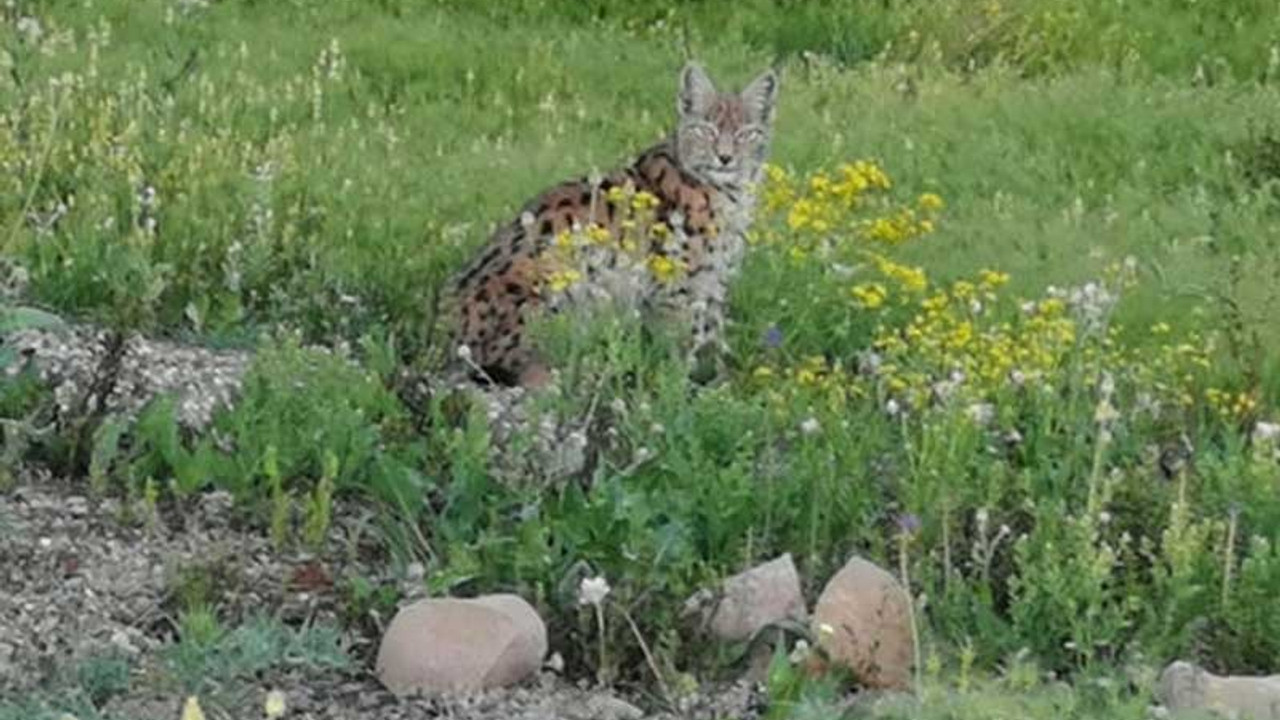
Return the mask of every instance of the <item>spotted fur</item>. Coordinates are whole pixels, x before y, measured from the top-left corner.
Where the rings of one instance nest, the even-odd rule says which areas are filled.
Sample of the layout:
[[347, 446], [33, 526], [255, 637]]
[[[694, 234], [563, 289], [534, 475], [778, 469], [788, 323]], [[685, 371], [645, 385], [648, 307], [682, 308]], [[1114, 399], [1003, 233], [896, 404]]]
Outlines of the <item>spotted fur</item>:
[[[678, 122], [672, 135], [639, 155], [630, 165], [595, 179], [582, 178], [552, 187], [528, 203], [514, 219], [499, 228], [478, 255], [450, 284], [449, 320], [456, 355], [501, 384], [538, 385], [549, 376], [525, 332], [535, 313], [585, 305], [607, 298], [673, 312], [689, 325], [691, 355], [709, 346], [722, 348], [727, 283], [739, 264], [755, 201], [753, 192], [769, 149], [779, 79], [769, 70], [738, 93], [720, 93], [700, 65], [690, 63], [681, 72], [677, 100]], [[617, 234], [622, 220], [613, 204], [604, 200], [611, 188], [624, 186], [656, 197], [655, 219], [671, 229], [670, 237], [647, 250], [677, 260], [685, 270], [675, 283], [656, 283], [643, 264], [630, 263], [624, 254], [605, 247], [585, 254], [579, 267], [582, 282], [552, 290], [546, 281], [546, 258], [561, 233], [595, 224]]]

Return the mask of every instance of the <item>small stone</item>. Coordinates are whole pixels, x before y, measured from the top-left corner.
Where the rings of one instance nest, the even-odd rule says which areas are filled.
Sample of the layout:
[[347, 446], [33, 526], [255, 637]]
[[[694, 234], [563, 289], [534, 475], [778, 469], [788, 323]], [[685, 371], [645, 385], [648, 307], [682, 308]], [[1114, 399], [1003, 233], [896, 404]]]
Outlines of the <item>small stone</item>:
[[798, 574], [790, 553], [784, 555], [727, 579], [723, 584], [721, 597], [710, 619], [710, 632], [724, 642], [742, 642], [751, 638], [768, 625], [789, 619], [803, 621], [807, 612]]
[[120, 651], [130, 656], [136, 656], [141, 652], [133, 643], [128, 634], [123, 630], [116, 630], [112, 635], [110, 639], [111, 645]]
[[565, 714], [572, 720], [639, 720], [644, 717], [644, 713], [638, 708], [608, 693], [595, 693], [565, 709]]
[[414, 561], [407, 565], [405, 571], [405, 578], [408, 583], [420, 583], [424, 579], [426, 572], [425, 566], [420, 562]]
[[547, 651], [547, 635], [544, 623], [529, 604], [515, 595], [494, 595], [473, 599], [429, 599], [416, 602], [401, 609], [392, 620], [381, 643], [376, 664], [378, 677], [387, 688], [398, 696], [418, 692], [430, 695], [493, 689], [518, 683], [537, 672]]
[[1157, 701], [1175, 713], [1186, 711], [1208, 711], [1220, 716], [1242, 720], [1280, 720], [1280, 675], [1264, 676], [1218, 676], [1188, 662], [1175, 661], [1162, 672], [1156, 693]]
[[15, 670], [13, 662], [13, 658], [16, 652], [14, 646], [6, 642], [0, 642], [0, 681], [4, 681], [14, 674]]
[[814, 610], [812, 624], [818, 643], [833, 660], [848, 667], [864, 687], [872, 689], [907, 690], [911, 689], [914, 651], [908, 595], [892, 575], [869, 561], [855, 556], [830, 580], [820, 596]]
[[68, 513], [73, 517], [82, 517], [88, 514], [88, 502], [86, 498], [81, 496], [69, 496], [65, 502], [65, 506]]

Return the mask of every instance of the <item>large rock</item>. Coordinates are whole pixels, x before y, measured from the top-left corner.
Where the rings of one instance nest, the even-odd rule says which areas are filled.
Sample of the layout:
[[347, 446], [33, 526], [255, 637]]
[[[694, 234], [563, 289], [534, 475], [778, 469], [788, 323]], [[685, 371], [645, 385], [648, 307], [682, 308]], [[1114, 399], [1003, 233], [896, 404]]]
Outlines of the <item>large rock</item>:
[[11, 377], [32, 364], [40, 379], [52, 388], [61, 419], [76, 419], [80, 413], [99, 411], [133, 419], [145, 405], [161, 394], [174, 396], [176, 419], [186, 427], [199, 430], [209, 424], [216, 410], [234, 404], [253, 357], [249, 352], [222, 351], [152, 339], [135, 334], [117, 340], [109, 330], [88, 326], [34, 327], [0, 335], [0, 356], [5, 357], [3, 372]]
[[430, 695], [491, 689], [515, 684], [534, 674], [538, 670], [547, 651], [547, 635], [545, 625], [534, 609], [522, 599], [513, 595], [494, 595], [473, 599], [426, 599], [402, 608], [393, 619], [383, 638], [376, 663], [376, 671], [382, 683], [396, 695], [419, 693]]
[[1187, 662], [1178, 661], [1171, 664], [1163, 672], [1156, 692], [1158, 701], [1173, 712], [1194, 711], [1209, 711], [1221, 716], [1241, 720], [1280, 720], [1280, 675], [1264, 676], [1217, 676]]
[[829, 582], [818, 599], [813, 615], [812, 627], [819, 644], [833, 661], [849, 668], [864, 687], [874, 689], [907, 690], [912, 687], [913, 643], [908, 595], [893, 576], [874, 564], [854, 556]]
[[797, 571], [790, 553], [777, 558], [731, 577], [724, 582], [719, 598], [710, 617], [709, 629], [716, 638], [728, 642], [748, 641], [767, 625], [786, 620], [804, 621], [806, 608]]

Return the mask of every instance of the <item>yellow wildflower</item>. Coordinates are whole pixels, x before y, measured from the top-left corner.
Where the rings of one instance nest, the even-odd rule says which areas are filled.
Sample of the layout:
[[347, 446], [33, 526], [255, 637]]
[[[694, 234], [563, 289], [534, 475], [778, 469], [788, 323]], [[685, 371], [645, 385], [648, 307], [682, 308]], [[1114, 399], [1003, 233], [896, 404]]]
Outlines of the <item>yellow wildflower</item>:
[[608, 243], [611, 238], [611, 234], [608, 229], [598, 224], [593, 223], [587, 226], [586, 233], [587, 238], [592, 244], [599, 245], [603, 245]]
[[990, 290], [994, 290], [1007, 284], [1011, 277], [1006, 273], [983, 269], [979, 274], [979, 283], [983, 289]]
[[925, 271], [919, 267], [911, 267], [899, 264], [879, 255], [872, 255], [881, 274], [895, 281], [904, 289], [910, 292], [923, 292], [928, 287], [928, 280]]
[[881, 307], [887, 298], [887, 292], [883, 285], [875, 283], [857, 285], [852, 288], [851, 292], [856, 302], [864, 309], [875, 309]]
[[189, 696], [185, 702], [181, 714], [181, 720], [205, 720], [205, 715], [202, 710], [196, 696]]
[[637, 211], [642, 211], [652, 209], [657, 207], [659, 203], [658, 198], [650, 192], [641, 190], [631, 199], [632, 208]]
[[266, 696], [264, 703], [264, 714], [270, 720], [282, 717], [286, 712], [287, 708], [285, 695], [282, 691], [276, 690], [271, 690]]
[[663, 283], [668, 283], [683, 271], [684, 267], [682, 261], [658, 254], [653, 254], [648, 259], [648, 266], [650, 271], [658, 282]]
[[606, 193], [606, 198], [609, 203], [616, 205], [624, 203], [627, 198], [627, 192], [625, 188], [621, 186], [615, 185], [610, 187]]
[[562, 292], [577, 282], [581, 279], [581, 273], [573, 269], [565, 269], [551, 272], [547, 280], [548, 284], [551, 290], [555, 292]]
[[922, 210], [931, 211], [936, 211], [944, 208], [944, 203], [941, 197], [935, 193], [929, 192], [921, 195], [918, 200], [918, 205]]

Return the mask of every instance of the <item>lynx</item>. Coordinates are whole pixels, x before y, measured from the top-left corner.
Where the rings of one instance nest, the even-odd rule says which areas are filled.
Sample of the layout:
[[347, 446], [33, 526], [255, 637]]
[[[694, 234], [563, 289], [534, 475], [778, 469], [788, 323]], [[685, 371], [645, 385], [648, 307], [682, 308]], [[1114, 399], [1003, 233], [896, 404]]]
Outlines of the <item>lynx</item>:
[[[755, 203], [754, 189], [761, 176], [771, 138], [779, 81], [773, 70], [767, 70], [738, 93], [720, 92], [700, 65], [689, 62], [679, 74], [676, 128], [666, 139], [639, 154], [630, 165], [597, 177], [583, 178], [553, 186], [529, 202], [515, 218], [498, 228], [478, 257], [450, 282], [448, 319], [455, 353], [478, 375], [503, 385], [539, 386], [549, 380], [549, 369], [530, 340], [528, 327], [536, 312], [559, 312], [608, 299], [672, 314], [688, 325], [688, 355], [695, 358], [703, 349], [722, 350], [728, 282], [740, 264]], [[585, 247], [569, 255], [561, 250], [586, 234]], [[635, 209], [639, 209], [646, 227], [637, 232]]]

